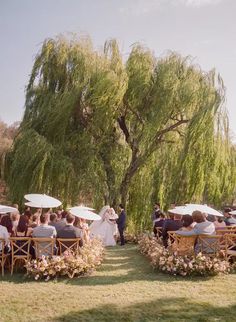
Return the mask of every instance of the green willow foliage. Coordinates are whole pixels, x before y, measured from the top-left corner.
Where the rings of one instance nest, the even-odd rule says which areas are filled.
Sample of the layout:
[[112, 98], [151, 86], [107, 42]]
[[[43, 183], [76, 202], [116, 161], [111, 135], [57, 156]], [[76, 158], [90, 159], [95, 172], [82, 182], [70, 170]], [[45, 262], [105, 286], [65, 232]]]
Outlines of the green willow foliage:
[[130, 214], [130, 227], [145, 227], [149, 219], [150, 206], [154, 200], [160, 200], [164, 208], [173, 200], [179, 202], [190, 201], [207, 201], [218, 205], [233, 198], [236, 177], [235, 166], [236, 158], [235, 150], [228, 137], [227, 116], [223, 108], [224, 98], [224, 87], [221, 79], [212, 71], [206, 74], [188, 58], [172, 53], [162, 58], [158, 58], [148, 49], [138, 44], [134, 45], [126, 62], [122, 62], [122, 56], [115, 40], [106, 41], [103, 52], [95, 51], [90, 40], [86, 38], [68, 40], [62, 37], [55, 39], [46, 39], [35, 60], [26, 93], [25, 113], [19, 133], [7, 158], [7, 179], [13, 200], [21, 200], [26, 192], [45, 192], [61, 198], [65, 204], [72, 204], [78, 201], [78, 195], [96, 206], [101, 206], [104, 202], [115, 204], [121, 201], [128, 204]]

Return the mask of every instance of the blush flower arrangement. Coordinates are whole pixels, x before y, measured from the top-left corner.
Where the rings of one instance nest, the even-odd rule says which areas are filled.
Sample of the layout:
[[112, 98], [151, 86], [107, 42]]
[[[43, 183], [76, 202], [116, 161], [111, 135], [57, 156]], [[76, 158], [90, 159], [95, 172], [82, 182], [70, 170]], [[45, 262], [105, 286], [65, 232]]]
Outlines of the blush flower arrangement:
[[36, 280], [44, 279], [46, 281], [62, 276], [71, 278], [83, 276], [90, 274], [93, 271], [101, 264], [104, 256], [104, 248], [100, 239], [94, 239], [84, 244], [84, 245], [80, 250], [79, 254], [74, 254], [73, 252], [65, 251], [62, 256], [44, 257], [39, 260], [34, 260], [30, 261], [26, 264], [27, 274], [30, 277], [34, 277], [35, 281]]
[[153, 267], [159, 271], [173, 275], [188, 276], [212, 276], [220, 274], [224, 274], [229, 273], [232, 269], [229, 262], [217, 256], [213, 258], [209, 256], [206, 256], [199, 252], [197, 255], [185, 255], [181, 256], [174, 252], [162, 246], [156, 239], [148, 235], [144, 235], [139, 238], [139, 248], [142, 254], [143, 254], [149, 258]]

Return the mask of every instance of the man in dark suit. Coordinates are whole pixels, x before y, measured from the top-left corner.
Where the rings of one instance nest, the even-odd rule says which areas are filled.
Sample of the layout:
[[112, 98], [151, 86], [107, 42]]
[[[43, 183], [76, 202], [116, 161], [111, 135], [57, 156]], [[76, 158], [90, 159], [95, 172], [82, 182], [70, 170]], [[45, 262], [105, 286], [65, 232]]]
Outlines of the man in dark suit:
[[66, 226], [66, 220], [65, 222], [59, 221], [57, 221], [57, 215], [54, 213], [53, 212], [50, 216], [50, 220], [49, 225], [55, 227], [55, 228], [58, 234], [58, 230], [59, 231], [64, 227]]
[[83, 245], [82, 238], [82, 230], [77, 227], [73, 226], [75, 219], [75, 217], [71, 214], [67, 214], [66, 219], [66, 225], [59, 230], [57, 234], [57, 237], [60, 238], [70, 239], [81, 238], [80, 245], [81, 246]]
[[120, 214], [118, 219], [117, 220], [118, 229], [120, 236], [120, 240], [121, 244], [120, 244], [121, 246], [125, 245], [124, 232], [126, 224], [126, 214], [124, 208], [122, 204], [119, 205]]
[[164, 246], [167, 247], [168, 245], [168, 231], [176, 231], [182, 228], [183, 224], [181, 220], [183, 216], [175, 214], [177, 215], [170, 215], [170, 219], [165, 220], [163, 226], [162, 232], [163, 242]]

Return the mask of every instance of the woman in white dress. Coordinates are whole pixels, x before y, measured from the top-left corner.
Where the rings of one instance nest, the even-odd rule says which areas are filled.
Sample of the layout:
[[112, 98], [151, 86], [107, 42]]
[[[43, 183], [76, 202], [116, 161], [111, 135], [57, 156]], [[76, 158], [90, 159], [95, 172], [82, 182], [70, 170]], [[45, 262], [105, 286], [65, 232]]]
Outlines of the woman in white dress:
[[91, 238], [98, 237], [102, 239], [104, 246], [115, 246], [116, 244], [115, 236], [117, 233], [117, 227], [116, 220], [118, 217], [113, 208], [110, 208], [110, 206], [104, 206], [101, 210], [99, 214], [102, 218], [98, 221], [94, 221], [90, 226], [90, 234]]

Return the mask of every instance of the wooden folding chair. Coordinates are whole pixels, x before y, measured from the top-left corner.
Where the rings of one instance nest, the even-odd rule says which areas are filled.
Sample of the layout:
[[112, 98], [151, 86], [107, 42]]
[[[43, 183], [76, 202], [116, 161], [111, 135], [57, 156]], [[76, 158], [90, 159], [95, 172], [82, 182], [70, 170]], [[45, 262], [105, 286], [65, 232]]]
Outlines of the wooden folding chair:
[[225, 226], [224, 229], [231, 230], [236, 230], [236, 226], [235, 225], [231, 225], [229, 226]]
[[169, 235], [172, 240], [172, 242], [170, 246], [170, 249], [175, 252], [177, 252], [178, 255], [190, 255], [194, 254], [194, 250], [195, 242], [197, 237], [196, 235], [190, 236], [185, 236], [179, 235], [172, 231], [173, 232], [168, 232]]
[[220, 252], [221, 248], [221, 242], [222, 236], [220, 235], [207, 235], [201, 234], [203, 235], [198, 235], [197, 242], [197, 243], [199, 250], [202, 254], [209, 255], [216, 255]]
[[13, 272], [16, 261], [24, 261], [26, 264], [30, 259], [31, 257], [30, 252], [31, 238], [27, 237], [12, 237], [10, 238], [11, 250], [11, 274], [12, 276]]
[[174, 242], [176, 235], [176, 231], [168, 231], [168, 239], [172, 242]]
[[77, 254], [79, 253], [80, 245], [81, 238], [69, 239], [61, 238], [57, 238], [57, 240], [59, 248], [59, 255], [63, 255], [63, 253], [67, 251], [72, 253]]
[[9, 255], [9, 253], [8, 255], [5, 251], [6, 243], [4, 239], [0, 238], [0, 262], [2, 270], [2, 276], [4, 276], [4, 269], [6, 260]]
[[224, 234], [225, 242], [226, 258], [229, 259], [233, 257], [236, 257], [236, 234], [226, 234], [225, 236]]
[[54, 238], [32, 238], [33, 244], [35, 251], [36, 260], [37, 259], [41, 259], [42, 257], [43, 256], [48, 257], [52, 257], [56, 252], [56, 239]]
[[236, 227], [233, 226], [230, 228], [225, 227], [220, 229], [216, 229], [217, 236], [219, 234], [231, 233], [236, 234]]
[[156, 233], [156, 237], [158, 240], [162, 239], [162, 227], [155, 227]]

